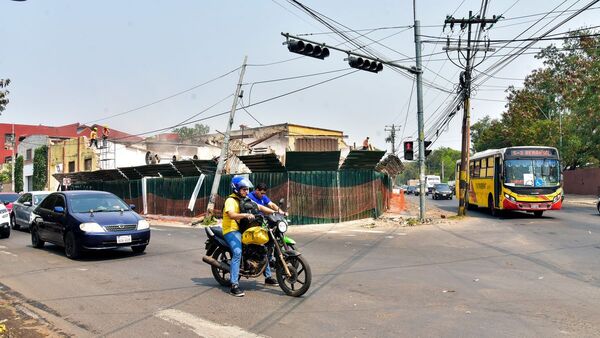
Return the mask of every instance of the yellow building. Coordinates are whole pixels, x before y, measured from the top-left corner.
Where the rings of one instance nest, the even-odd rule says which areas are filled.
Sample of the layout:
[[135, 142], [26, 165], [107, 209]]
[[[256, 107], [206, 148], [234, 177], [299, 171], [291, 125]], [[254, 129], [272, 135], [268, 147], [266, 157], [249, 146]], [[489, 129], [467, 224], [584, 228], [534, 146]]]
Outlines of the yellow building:
[[84, 171], [94, 171], [99, 169], [99, 158], [95, 148], [88, 147], [88, 141], [86, 137], [81, 137], [70, 139], [50, 145], [48, 154], [49, 162], [48, 164], [49, 174], [48, 186], [49, 190], [57, 190], [59, 182], [53, 178], [53, 174], [58, 173], [68, 173]]

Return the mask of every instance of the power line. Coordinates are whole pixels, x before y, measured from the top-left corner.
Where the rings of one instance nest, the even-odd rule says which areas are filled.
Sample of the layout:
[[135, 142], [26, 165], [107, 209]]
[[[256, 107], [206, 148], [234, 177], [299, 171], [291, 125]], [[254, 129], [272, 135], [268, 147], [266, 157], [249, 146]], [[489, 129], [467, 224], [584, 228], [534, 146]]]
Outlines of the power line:
[[207, 81], [176, 93], [144, 105], [119, 113], [115, 114], [102, 118], [82, 123], [85, 124], [93, 123], [109, 119], [131, 113], [151, 106], [156, 104], [173, 98], [201, 87], [224, 77], [240, 69], [240, 67], [238, 67], [226, 73]]

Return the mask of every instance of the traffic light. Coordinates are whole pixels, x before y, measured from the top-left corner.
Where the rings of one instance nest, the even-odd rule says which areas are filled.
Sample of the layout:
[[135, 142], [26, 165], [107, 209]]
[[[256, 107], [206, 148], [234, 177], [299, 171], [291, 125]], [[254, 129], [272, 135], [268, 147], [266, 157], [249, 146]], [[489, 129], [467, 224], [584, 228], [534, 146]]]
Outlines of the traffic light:
[[413, 141], [405, 141], [404, 144], [404, 159], [407, 160], [413, 160], [414, 156], [414, 152]]
[[424, 141], [425, 155], [425, 157], [429, 156], [431, 154], [432, 150], [428, 150], [427, 148], [431, 145], [432, 141]]
[[373, 60], [365, 59], [361, 57], [348, 56], [348, 62], [350, 66], [350, 67], [368, 71], [371, 72], [377, 73], [382, 70], [383, 70], [383, 63], [379, 62]]
[[300, 40], [296, 40], [290, 39], [287, 43], [289, 51], [307, 56], [323, 59], [330, 55], [329, 49], [318, 45], [314, 45]]

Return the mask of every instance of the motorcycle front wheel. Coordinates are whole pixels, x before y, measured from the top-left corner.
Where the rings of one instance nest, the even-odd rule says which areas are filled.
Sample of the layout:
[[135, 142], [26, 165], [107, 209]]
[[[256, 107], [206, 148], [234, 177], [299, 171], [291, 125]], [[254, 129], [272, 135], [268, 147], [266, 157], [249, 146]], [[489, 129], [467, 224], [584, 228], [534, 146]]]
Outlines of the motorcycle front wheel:
[[276, 272], [277, 278], [279, 285], [286, 295], [297, 297], [301, 296], [309, 290], [312, 277], [310, 267], [303, 256], [294, 256], [292, 257], [286, 257], [285, 262], [290, 272], [291, 276], [288, 277], [283, 266], [279, 265]]
[[[211, 265], [211, 270], [213, 275], [215, 279], [220, 285], [225, 286], [231, 286], [230, 277], [230, 273], [218, 268]], [[231, 259], [231, 255], [228, 251], [221, 248], [219, 248], [213, 253], [212, 257], [219, 262], [222, 262], [230, 266]]]

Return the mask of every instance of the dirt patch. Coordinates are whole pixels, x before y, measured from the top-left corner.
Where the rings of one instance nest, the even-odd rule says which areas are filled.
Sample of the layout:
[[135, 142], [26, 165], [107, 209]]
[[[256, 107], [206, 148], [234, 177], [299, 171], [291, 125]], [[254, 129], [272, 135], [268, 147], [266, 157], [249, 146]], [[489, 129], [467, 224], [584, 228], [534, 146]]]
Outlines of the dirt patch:
[[0, 290], [0, 338], [13, 338], [20, 337], [27, 338], [50, 337], [67, 337], [69, 336], [58, 330], [23, 306], [20, 301], [8, 295], [4, 292]]

